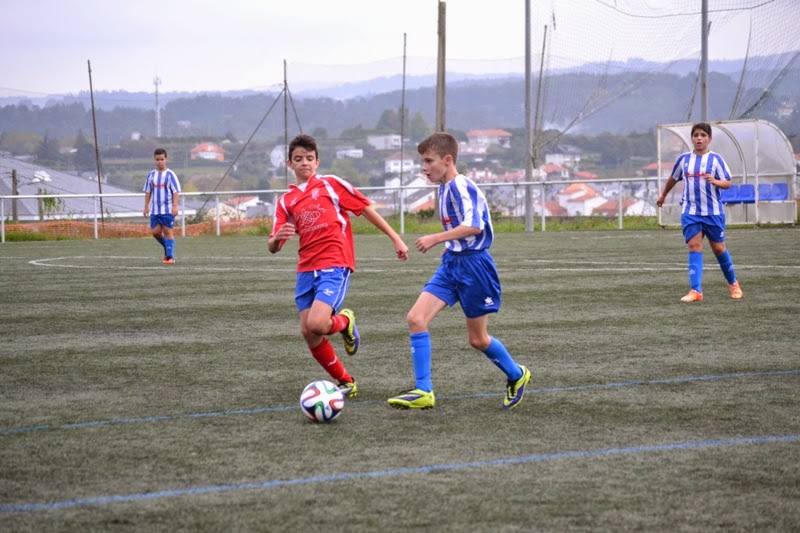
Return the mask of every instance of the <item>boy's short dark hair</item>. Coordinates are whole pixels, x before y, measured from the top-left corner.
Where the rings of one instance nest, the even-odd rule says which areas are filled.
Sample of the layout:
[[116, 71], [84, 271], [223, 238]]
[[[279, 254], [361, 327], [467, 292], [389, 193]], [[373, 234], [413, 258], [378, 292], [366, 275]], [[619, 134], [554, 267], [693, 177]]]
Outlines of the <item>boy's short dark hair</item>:
[[156, 148], [154, 152], [154, 157], [158, 155], [164, 155], [166, 159], [167, 155], [167, 151], [163, 148]]
[[712, 137], [712, 128], [710, 124], [704, 122], [693, 124], [690, 135], [693, 135], [697, 129], [705, 132], [710, 137]]
[[453, 163], [456, 163], [458, 154], [458, 142], [451, 134], [444, 132], [439, 132], [431, 135], [424, 139], [417, 147], [417, 151], [421, 155], [430, 150], [442, 157], [449, 155], [453, 158]]
[[308, 151], [314, 151], [316, 155], [317, 159], [319, 159], [319, 153], [315, 139], [311, 135], [301, 134], [293, 138], [289, 145], [288, 154], [288, 158], [290, 159], [295, 148], [300, 147]]

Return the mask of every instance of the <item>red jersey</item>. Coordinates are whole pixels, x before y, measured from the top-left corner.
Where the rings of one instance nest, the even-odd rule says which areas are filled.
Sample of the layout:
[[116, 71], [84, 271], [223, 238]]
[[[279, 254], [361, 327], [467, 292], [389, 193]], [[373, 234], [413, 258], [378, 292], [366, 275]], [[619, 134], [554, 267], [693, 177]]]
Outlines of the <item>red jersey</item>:
[[280, 196], [276, 206], [271, 238], [286, 221], [294, 224], [299, 238], [298, 263], [297, 272], [305, 272], [334, 267], [348, 267], [351, 271], [355, 271], [355, 258], [354, 243], [348, 211], [358, 216], [370, 205], [370, 201], [349, 183], [335, 175], [310, 176], [303, 189], [295, 184], [290, 185], [289, 191]]

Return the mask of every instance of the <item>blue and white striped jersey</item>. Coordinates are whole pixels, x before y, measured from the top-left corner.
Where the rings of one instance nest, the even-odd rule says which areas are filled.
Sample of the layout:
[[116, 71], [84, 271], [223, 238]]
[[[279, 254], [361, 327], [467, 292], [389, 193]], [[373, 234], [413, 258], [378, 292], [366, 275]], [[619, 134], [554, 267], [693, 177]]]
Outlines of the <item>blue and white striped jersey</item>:
[[173, 195], [181, 192], [180, 183], [175, 173], [168, 169], [160, 173], [155, 169], [149, 173], [143, 191], [151, 193], [150, 206], [150, 215], [162, 215], [171, 214]]
[[682, 207], [682, 214], [705, 216], [724, 214], [724, 207], [721, 201], [721, 190], [709, 183], [705, 178], [705, 174], [711, 174], [716, 179], [722, 179], [730, 181], [731, 177], [728, 166], [719, 154], [710, 151], [702, 155], [698, 155], [693, 152], [688, 152], [679, 156], [673, 168], [671, 176], [675, 181], [685, 180], [681, 201]]
[[475, 227], [481, 229], [481, 233], [462, 239], [445, 242], [445, 248], [456, 253], [467, 250], [481, 250], [490, 248], [493, 240], [493, 230], [489, 208], [483, 193], [472, 180], [459, 173], [453, 180], [439, 186], [439, 209], [441, 221], [445, 231], [464, 225]]

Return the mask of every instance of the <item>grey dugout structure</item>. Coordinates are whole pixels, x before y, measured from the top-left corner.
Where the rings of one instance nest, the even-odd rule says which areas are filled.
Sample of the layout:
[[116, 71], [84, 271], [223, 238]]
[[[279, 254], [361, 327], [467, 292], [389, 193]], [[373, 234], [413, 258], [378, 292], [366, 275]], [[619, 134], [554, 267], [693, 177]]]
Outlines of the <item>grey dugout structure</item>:
[[[722, 190], [727, 225], [797, 224], [796, 168], [792, 146], [781, 130], [772, 123], [762, 120], [712, 121], [712, 142], [709, 148], [723, 157], [730, 169], [733, 186], [728, 190]], [[658, 176], [658, 190], [662, 191], [674, 163], [680, 154], [692, 150], [691, 133], [692, 123], [661, 125], [657, 126]], [[682, 180], [673, 189], [659, 213], [659, 224], [663, 226], [680, 225], [681, 208], [680, 201], [684, 184]]]

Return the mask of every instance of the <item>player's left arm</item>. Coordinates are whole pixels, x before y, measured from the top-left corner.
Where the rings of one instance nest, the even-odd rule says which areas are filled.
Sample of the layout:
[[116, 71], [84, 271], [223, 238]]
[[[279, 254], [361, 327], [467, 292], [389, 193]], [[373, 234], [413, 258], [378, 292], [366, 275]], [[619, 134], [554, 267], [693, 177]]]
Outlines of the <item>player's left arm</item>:
[[721, 189], [728, 189], [731, 187], [732, 183], [730, 179], [730, 173], [724, 161], [721, 157], [717, 156], [714, 161], [710, 172], [705, 175], [707, 181], [711, 184]]
[[177, 217], [179, 212], [179, 195], [181, 191], [180, 183], [176, 175], [170, 171], [171, 174], [169, 182], [169, 186], [171, 190], [172, 196], [171, 214]]
[[387, 235], [392, 241], [398, 258], [402, 260], [408, 260], [408, 247], [383, 217], [371, 206], [367, 206], [361, 213], [365, 218], [377, 228]]
[[423, 253], [437, 245], [445, 242], [463, 239], [479, 234], [482, 230], [478, 227], [467, 225], [460, 225], [449, 230], [433, 234], [426, 235], [419, 237], [415, 243], [416, 249]]
[[171, 212], [173, 216], [177, 217], [179, 213], [179, 191], [174, 191], [172, 197], [172, 201]]

